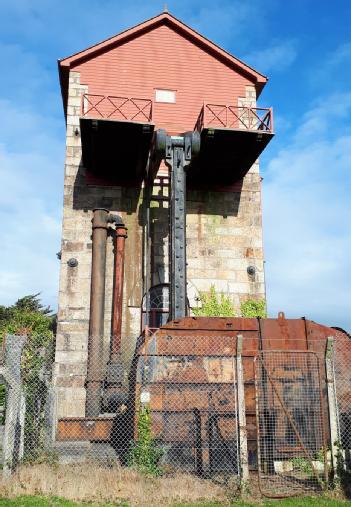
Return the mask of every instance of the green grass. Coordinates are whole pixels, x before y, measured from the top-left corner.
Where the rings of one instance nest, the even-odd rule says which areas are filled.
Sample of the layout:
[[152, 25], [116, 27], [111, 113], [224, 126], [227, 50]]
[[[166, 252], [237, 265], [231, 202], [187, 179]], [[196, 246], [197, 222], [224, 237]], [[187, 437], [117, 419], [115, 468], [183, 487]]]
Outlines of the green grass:
[[36, 496], [26, 496], [13, 499], [0, 499], [0, 506], [19, 507], [42, 507], [46, 506], [59, 507], [70, 507], [82, 505], [63, 499], [53, 497], [51, 498], [47, 498]]
[[39, 496], [23, 496], [18, 498], [10, 499], [0, 499], [0, 506], [9, 507], [118, 507], [129, 507], [128, 503], [103, 504], [89, 503], [91, 502], [83, 503], [79, 503], [64, 499], [65, 498], [51, 497], [50, 498]]
[[[128, 503], [99, 504], [93, 503], [77, 503], [61, 498], [54, 497], [48, 498], [40, 496], [25, 496], [12, 499], [0, 499], [0, 506], [9, 507], [96, 507], [129, 507]], [[280, 500], [273, 500], [256, 503], [247, 503], [239, 501], [233, 502], [232, 507], [278, 507], [345, 507], [346, 503], [345, 501], [320, 497], [308, 497], [304, 498], [291, 498]], [[203, 502], [201, 503], [184, 504], [186, 503], [175, 504], [173, 507], [219, 507], [223, 504], [217, 503], [209, 503]]]

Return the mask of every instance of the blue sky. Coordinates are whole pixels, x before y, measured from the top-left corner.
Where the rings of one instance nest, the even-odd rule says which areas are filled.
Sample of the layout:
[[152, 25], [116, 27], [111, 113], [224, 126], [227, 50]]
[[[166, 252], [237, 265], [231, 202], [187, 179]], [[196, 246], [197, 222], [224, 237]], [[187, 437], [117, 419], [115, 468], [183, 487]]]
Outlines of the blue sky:
[[[180, 0], [167, 2], [170, 12], [230, 52], [269, 76], [270, 80], [260, 99], [260, 106], [274, 106], [276, 137], [260, 160], [263, 178], [264, 229], [268, 310], [272, 316], [283, 309], [288, 317], [305, 316], [319, 322], [351, 329], [350, 287], [351, 283], [351, 199], [351, 3], [347, 0], [295, 0], [289, 3], [278, 0]], [[1, 232], [0, 265], [0, 304], [10, 304], [25, 294], [41, 291], [43, 300], [56, 308], [59, 263], [54, 254], [60, 249], [60, 239], [65, 130], [57, 72], [57, 59], [71, 54], [159, 13], [163, 8], [163, 2], [151, 0], [122, 1], [118, 0], [1, 0], [0, 5], [0, 54], [2, 65], [0, 84], [0, 210]]]

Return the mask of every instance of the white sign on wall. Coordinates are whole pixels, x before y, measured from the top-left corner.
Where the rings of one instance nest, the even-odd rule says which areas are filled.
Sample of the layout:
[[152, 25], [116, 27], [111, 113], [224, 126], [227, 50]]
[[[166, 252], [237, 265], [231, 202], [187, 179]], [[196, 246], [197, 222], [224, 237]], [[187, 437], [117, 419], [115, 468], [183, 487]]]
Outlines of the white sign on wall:
[[173, 90], [156, 89], [155, 92], [155, 102], [174, 103], [176, 102], [176, 92]]

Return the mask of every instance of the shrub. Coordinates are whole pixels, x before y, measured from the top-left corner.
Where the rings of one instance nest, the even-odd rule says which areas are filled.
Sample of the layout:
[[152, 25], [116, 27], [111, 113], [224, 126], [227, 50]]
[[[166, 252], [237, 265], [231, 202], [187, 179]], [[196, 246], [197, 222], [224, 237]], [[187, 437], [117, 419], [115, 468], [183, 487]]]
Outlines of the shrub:
[[140, 406], [138, 413], [137, 429], [138, 431], [138, 439], [132, 443], [132, 448], [129, 457], [128, 462], [130, 466], [134, 467], [142, 473], [157, 476], [162, 475], [162, 470], [159, 463], [163, 455], [163, 449], [158, 448], [152, 435], [151, 424], [151, 415], [149, 407], [145, 406]]
[[240, 312], [242, 317], [249, 318], [259, 317], [263, 318], [267, 318], [266, 307], [266, 303], [264, 299], [248, 299], [242, 302], [240, 306]]
[[235, 311], [232, 302], [229, 297], [223, 294], [217, 295], [216, 290], [214, 285], [211, 285], [209, 293], [200, 292], [200, 298], [201, 307], [195, 308], [191, 308], [195, 316], [216, 317], [231, 317], [235, 316]]

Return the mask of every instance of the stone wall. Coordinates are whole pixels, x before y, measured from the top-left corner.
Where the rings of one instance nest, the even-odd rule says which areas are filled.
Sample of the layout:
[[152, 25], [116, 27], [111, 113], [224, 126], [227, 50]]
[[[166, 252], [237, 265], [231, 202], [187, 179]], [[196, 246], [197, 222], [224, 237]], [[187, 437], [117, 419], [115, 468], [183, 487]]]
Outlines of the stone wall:
[[[130, 360], [140, 330], [141, 304], [143, 293], [143, 235], [142, 190], [109, 186], [87, 186], [81, 160], [81, 146], [79, 130], [79, 119], [82, 94], [88, 91], [86, 86], [81, 85], [79, 73], [70, 71], [67, 113], [67, 132], [61, 260], [58, 320], [54, 377], [58, 395], [57, 406], [58, 417], [85, 416], [85, 385], [89, 321], [91, 258], [91, 224], [93, 207], [103, 207], [122, 216], [128, 228], [128, 238], [126, 242], [126, 252], [122, 338], [122, 356], [126, 363]], [[196, 305], [195, 296], [198, 291], [207, 291], [213, 283], [217, 290], [229, 294], [238, 309], [241, 300], [249, 297], [264, 297], [264, 280], [261, 221], [260, 179], [257, 162], [245, 178], [242, 187], [229, 192], [188, 192], [187, 211], [188, 279], [191, 285], [190, 304]], [[168, 282], [168, 211], [166, 203], [153, 202], [151, 210], [152, 224], [151, 228], [153, 260], [152, 283]], [[104, 351], [101, 358], [102, 364], [107, 361], [111, 320], [113, 269], [113, 253], [112, 236], [108, 236], [107, 246], [106, 293]], [[255, 103], [254, 88], [248, 87], [247, 96], [239, 100], [242, 105], [247, 101], [251, 104]], [[247, 272], [248, 265], [256, 265], [256, 276], [250, 277]], [[72, 257], [78, 261], [77, 267], [70, 267], [67, 263]]]

